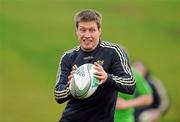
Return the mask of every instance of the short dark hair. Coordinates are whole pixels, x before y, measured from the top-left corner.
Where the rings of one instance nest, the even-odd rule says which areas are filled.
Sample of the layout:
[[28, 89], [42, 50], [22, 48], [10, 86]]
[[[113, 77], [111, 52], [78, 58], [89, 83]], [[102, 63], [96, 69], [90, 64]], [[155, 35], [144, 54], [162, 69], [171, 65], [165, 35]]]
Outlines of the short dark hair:
[[95, 21], [99, 30], [101, 27], [102, 16], [101, 13], [100, 13], [97, 11], [89, 9], [85, 10], [83, 10], [77, 13], [76, 12], [75, 19], [76, 28], [78, 28], [79, 22], [86, 22]]

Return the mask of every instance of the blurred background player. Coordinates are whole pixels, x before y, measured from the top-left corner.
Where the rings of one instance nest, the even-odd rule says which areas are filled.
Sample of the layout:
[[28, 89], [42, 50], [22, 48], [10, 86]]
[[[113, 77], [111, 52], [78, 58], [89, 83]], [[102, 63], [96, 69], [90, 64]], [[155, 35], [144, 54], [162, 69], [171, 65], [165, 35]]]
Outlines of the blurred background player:
[[134, 112], [134, 108], [136, 107], [147, 106], [151, 104], [152, 104], [153, 100], [152, 93], [152, 91], [146, 80], [144, 78], [139, 72], [132, 68], [133, 74], [136, 81], [136, 88], [135, 93], [139, 95], [136, 98], [135, 94], [131, 95], [124, 94], [119, 92], [118, 95], [118, 97], [116, 103], [115, 120], [115, 122], [133, 122], [135, 121]]
[[133, 63], [133, 67], [140, 73], [142, 74], [147, 81], [152, 90], [153, 94], [153, 103], [148, 106], [144, 107], [136, 107], [135, 110], [135, 118], [137, 122], [157, 122], [160, 118], [161, 116], [165, 114], [169, 107], [169, 100], [167, 96], [166, 91], [163, 85], [160, 80], [159, 80], [150, 73], [150, 72], [144, 65], [141, 61], [136, 61]]

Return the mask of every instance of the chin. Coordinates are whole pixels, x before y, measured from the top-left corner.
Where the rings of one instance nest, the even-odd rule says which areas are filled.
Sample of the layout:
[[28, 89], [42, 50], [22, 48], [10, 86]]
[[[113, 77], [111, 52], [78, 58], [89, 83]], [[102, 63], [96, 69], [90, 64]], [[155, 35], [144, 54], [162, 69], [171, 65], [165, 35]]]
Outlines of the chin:
[[90, 48], [83, 48], [87, 51], [92, 51], [94, 49]]
[[86, 47], [82, 47], [83, 49], [84, 50], [88, 52], [94, 50], [92, 48]]
[[92, 46], [86, 46], [88, 45], [84, 46], [81, 46], [85, 49], [88, 50], [92, 49]]

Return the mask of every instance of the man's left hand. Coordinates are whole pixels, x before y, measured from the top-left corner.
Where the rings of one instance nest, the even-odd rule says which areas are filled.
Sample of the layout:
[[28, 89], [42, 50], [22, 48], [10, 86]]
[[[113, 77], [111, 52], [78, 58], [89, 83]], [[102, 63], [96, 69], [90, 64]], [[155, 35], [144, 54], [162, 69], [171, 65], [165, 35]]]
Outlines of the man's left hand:
[[99, 85], [100, 85], [106, 82], [106, 81], [108, 77], [107, 73], [106, 73], [101, 65], [97, 63], [94, 63], [95, 67], [93, 68], [97, 71], [95, 73], [96, 77], [101, 81], [99, 81]]

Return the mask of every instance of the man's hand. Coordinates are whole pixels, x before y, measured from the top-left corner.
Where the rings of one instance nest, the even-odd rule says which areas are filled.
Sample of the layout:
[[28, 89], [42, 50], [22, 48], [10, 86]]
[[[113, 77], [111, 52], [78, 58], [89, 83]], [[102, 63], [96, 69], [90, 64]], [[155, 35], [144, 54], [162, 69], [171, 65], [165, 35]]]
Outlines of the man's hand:
[[72, 70], [69, 75], [68, 77], [68, 81], [67, 83], [69, 86], [72, 80], [73, 76], [73, 75], [75, 72], [75, 70]]
[[98, 79], [100, 80], [99, 85], [100, 85], [106, 82], [106, 81], [108, 77], [107, 73], [106, 73], [101, 65], [97, 63], [94, 63], [95, 67], [93, 68], [96, 70], [95, 74]]

